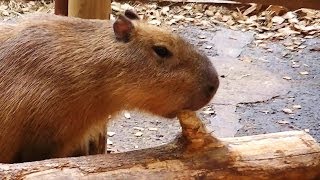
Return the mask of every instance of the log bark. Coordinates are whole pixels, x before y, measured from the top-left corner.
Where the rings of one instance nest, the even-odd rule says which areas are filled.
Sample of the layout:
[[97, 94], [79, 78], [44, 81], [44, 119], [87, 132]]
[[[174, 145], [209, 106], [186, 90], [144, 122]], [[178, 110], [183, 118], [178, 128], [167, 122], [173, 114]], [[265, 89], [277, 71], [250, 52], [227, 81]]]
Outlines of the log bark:
[[110, 19], [111, 9], [111, 0], [69, 0], [68, 9], [68, 16], [77, 17], [79, 17], [85, 19]]
[[30, 180], [47, 179], [158, 179], [234, 179], [248, 179], [252, 180], [261, 179], [299, 179], [308, 180], [320, 178], [320, 146], [311, 136], [302, 131], [292, 131], [252, 136], [216, 139], [205, 132], [201, 123], [196, 123], [182, 122], [183, 133], [176, 140], [169, 144], [153, 148], [128, 152], [124, 153], [101, 155], [87, 156], [72, 158], [64, 158], [17, 164], [0, 164], [0, 175], [1, 179], [26, 179]]

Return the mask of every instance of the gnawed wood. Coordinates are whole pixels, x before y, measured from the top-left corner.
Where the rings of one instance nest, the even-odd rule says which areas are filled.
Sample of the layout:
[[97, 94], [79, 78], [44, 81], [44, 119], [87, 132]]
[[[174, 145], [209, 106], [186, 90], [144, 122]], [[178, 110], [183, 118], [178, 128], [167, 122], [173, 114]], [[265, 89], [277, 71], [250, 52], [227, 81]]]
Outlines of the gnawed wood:
[[187, 137], [180, 136], [172, 143], [159, 147], [116, 154], [100, 155], [72, 158], [65, 158], [17, 164], [0, 164], [0, 175], [1, 179], [5, 178], [12, 179], [20, 178], [31, 179], [87, 179], [107, 178], [114, 179], [192, 179], [196, 178], [211, 179], [302, 179], [306, 180], [320, 177], [320, 147], [312, 137], [304, 132], [300, 131], [289, 131], [279, 133], [242, 137], [220, 139], [222, 146], [217, 146], [216, 141], [208, 144], [204, 143], [201, 149], [195, 149], [190, 152], [190, 141]]

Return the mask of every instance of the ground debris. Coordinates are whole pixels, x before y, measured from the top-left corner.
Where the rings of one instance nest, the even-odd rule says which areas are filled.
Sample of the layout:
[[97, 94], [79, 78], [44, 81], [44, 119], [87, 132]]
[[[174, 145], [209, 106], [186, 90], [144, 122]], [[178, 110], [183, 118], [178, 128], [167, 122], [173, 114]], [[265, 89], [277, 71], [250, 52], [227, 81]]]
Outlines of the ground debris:
[[[144, 19], [149, 23], [155, 25], [174, 26], [172, 25], [187, 26], [191, 24], [199, 26], [209, 27], [213, 28], [217, 24], [226, 26], [233, 30], [250, 31], [255, 31], [256, 33], [255, 39], [265, 40], [284, 39], [289, 36], [296, 36], [302, 38], [312, 38], [320, 35], [320, 11], [302, 8], [295, 11], [288, 11], [287, 9], [280, 6], [271, 5], [266, 9], [262, 9], [262, 6], [255, 4], [245, 5], [234, 10], [221, 6], [196, 3], [186, 3], [182, 5], [173, 5], [161, 6], [155, 2], [145, 3], [131, 2], [127, 3], [123, 2], [112, 2], [111, 6], [112, 10], [111, 19], [114, 19], [115, 15], [127, 9], [134, 9], [142, 19]], [[53, 0], [41, 1], [27, 1], [15, 0], [13, 1], [4, 1], [0, 2], [0, 19], [6, 20], [24, 14], [36, 12], [40, 12], [53, 13]], [[289, 46], [288, 49], [293, 50], [306, 47], [295, 44], [294, 46]], [[206, 37], [198, 37], [203, 39]]]

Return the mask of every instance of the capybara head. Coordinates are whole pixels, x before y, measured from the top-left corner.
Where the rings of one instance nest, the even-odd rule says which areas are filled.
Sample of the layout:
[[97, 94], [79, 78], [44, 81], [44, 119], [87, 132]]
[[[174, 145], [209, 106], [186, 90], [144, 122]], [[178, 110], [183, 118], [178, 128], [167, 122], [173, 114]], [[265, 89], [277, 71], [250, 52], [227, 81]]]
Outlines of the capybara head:
[[128, 107], [137, 108], [165, 117], [173, 118], [179, 110], [198, 110], [207, 104], [212, 98], [218, 89], [219, 81], [217, 73], [207, 56], [200, 52], [192, 45], [178, 35], [168, 30], [148, 24], [142, 20], [132, 11], [126, 10], [124, 15], [120, 15], [113, 25], [113, 28], [117, 41], [126, 45], [124, 54], [127, 65], [124, 69], [129, 78], [122, 82], [127, 84], [125, 93], [121, 94]]

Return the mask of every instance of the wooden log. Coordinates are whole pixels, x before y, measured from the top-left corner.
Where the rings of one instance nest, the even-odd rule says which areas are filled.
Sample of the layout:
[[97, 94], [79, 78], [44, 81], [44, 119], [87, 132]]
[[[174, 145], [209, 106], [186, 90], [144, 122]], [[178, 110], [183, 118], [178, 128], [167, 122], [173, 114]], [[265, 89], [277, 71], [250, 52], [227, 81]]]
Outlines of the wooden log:
[[54, 14], [55, 13], [57, 15], [68, 16], [68, 0], [55, 0]]
[[206, 142], [204, 137], [211, 138], [199, 128], [190, 128], [182, 134], [194, 134], [193, 138], [182, 136], [178, 137], [175, 141], [169, 144], [159, 147], [116, 154], [99, 155], [70, 158], [54, 159], [35, 162], [16, 164], [0, 164], [0, 179], [26, 179], [30, 180], [47, 179], [160, 179], [226, 179], [243, 179], [247, 180], [268, 179], [283, 179], [287, 180], [294, 179], [308, 180], [320, 178], [320, 146], [311, 136], [304, 132], [300, 131], [292, 131], [243, 137], [227, 138], [223, 138], [217, 143], [214, 138]]
[[77, 17], [79, 17], [85, 19], [110, 19], [111, 9], [111, 0], [69, 0], [68, 9], [68, 16]]

